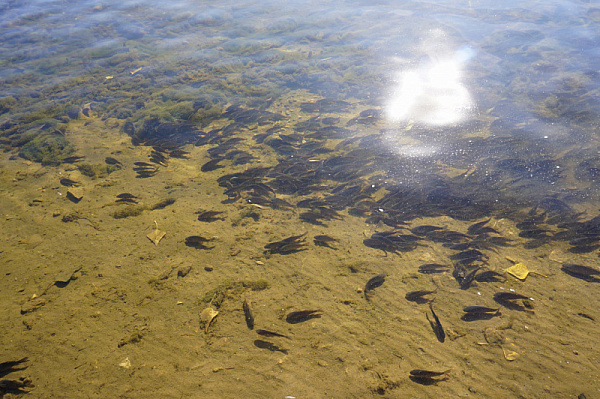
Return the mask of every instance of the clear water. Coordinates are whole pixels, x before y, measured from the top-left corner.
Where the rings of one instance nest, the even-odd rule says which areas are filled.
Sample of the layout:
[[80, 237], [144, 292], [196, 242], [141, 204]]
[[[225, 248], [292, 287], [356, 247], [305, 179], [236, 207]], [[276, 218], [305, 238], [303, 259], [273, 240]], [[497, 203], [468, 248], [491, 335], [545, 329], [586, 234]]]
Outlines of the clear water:
[[[221, 397], [371, 397], [428, 397], [435, 394], [450, 397], [572, 397], [598, 394], [598, 349], [594, 337], [598, 317], [597, 277], [567, 274], [560, 267], [569, 262], [598, 269], [600, 156], [598, 130], [599, 35], [600, 7], [590, 1], [526, 1], [167, 2], [9, 1], [0, 4], [0, 172], [3, 197], [3, 288], [0, 299], [4, 305], [2, 362], [27, 356], [29, 367], [6, 378], [31, 377], [30, 396], [54, 397], [83, 390], [82, 397]], [[461, 289], [452, 273], [425, 275], [416, 272], [423, 263], [456, 264], [455, 251], [428, 237], [413, 245], [391, 244], [377, 234], [407, 234], [418, 225], [434, 225], [468, 234], [488, 259], [466, 265], [464, 273], [479, 266], [500, 272], [519, 262], [538, 274]], [[511, 288], [535, 298], [535, 311], [523, 306], [507, 307], [500, 316], [468, 323], [460, 319], [464, 305], [494, 305], [493, 293]], [[429, 307], [405, 301], [405, 292], [437, 287], [434, 307], [450, 339], [439, 344], [425, 316]], [[292, 340], [260, 336], [245, 327], [242, 299], [252, 302], [257, 327], [292, 336]], [[452, 370], [446, 380], [425, 383], [409, 379], [410, 369]], [[285, 322], [287, 312], [319, 308], [324, 315], [293, 326]], [[273, 253], [266, 245], [298, 234], [301, 246]], [[387, 281], [365, 300], [362, 292], [368, 278], [385, 272]], [[475, 240], [471, 224], [488, 219], [492, 230]], [[200, 313], [209, 306], [220, 312], [207, 328]], [[321, 234], [337, 238], [331, 249], [312, 240]], [[167, 232], [155, 247], [146, 237], [157, 230]], [[189, 236], [204, 236], [209, 244], [190, 245]], [[57, 284], [55, 276], [75, 270], [72, 279]], [[220, 212], [215, 219], [197, 220], [206, 210]], [[134, 201], [118, 201], [123, 193], [134, 194]], [[511, 246], [496, 245], [499, 236], [508, 238]]]

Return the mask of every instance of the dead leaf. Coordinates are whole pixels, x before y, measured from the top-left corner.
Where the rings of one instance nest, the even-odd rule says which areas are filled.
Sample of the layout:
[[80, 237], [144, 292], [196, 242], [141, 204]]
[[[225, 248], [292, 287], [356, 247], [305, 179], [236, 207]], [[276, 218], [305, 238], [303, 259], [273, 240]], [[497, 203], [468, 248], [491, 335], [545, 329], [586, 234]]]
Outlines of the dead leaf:
[[147, 235], [147, 238], [151, 240], [155, 245], [158, 245], [159, 243], [166, 234], [166, 232], [156, 229], [154, 231]]

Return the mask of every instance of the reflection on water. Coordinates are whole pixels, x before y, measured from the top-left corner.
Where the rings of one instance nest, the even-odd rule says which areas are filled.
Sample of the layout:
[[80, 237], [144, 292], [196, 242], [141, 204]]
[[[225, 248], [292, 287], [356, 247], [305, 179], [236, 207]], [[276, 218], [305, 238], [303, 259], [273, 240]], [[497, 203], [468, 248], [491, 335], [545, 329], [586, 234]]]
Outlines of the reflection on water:
[[[144, 397], [149, 390], [162, 397], [434, 397], [540, 397], [573, 397], [597, 392], [595, 329], [600, 305], [596, 294], [600, 240], [599, 199], [598, 80], [600, 8], [590, 2], [552, 1], [260, 2], [70, 2], [33, 0], [0, 4], [0, 185], [4, 196], [1, 225], [3, 336], [11, 337], [1, 349], [5, 359], [26, 370], [5, 366], [14, 390], [1, 385], [0, 393], [60, 396], [72, 391], [90, 397]], [[463, 317], [463, 309], [492, 309], [494, 317]], [[290, 315], [320, 315], [286, 322]], [[525, 274], [504, 272], [514, 266]]]
[[443, 31], [436, 30], [429, 33], [430, 37], [425, 40], [420, 51], [424, 54], [424, 58], [416, 69], [410, 69], [399, 72], [398, 87], [393, 94], [387, 107], [387, 115], [392, 122], [407, 121], [411, 120], [428, 125], [438, 126], [459, 123], [465, 120], [474, 106], [472, 98], [468, 90], [464, 85], [464, 71], [466, 62], [472, 57], [474, 52], [471, 48], [464, 46], [456, 50], [449, 47], [453, 45], [448, 42]]

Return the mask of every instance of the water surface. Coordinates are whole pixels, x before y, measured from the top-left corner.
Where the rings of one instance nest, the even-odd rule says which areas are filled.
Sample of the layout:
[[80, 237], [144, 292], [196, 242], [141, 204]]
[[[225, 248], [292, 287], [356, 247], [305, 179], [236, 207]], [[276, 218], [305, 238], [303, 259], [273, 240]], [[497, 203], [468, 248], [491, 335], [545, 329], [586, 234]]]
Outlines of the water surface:
[[[35, 386], [23, 389], [32, 397], [61, 397], [66, 391], [88, 397], [331, 397], [573, 397], [598, 394], [597, 276], [566, 272], [565, 262], [599, 269], [600, 223], [599, 208], [598, 91], [600, 8], [588, 1], [526, 1], [294, 2], [107, 2], [19, 1], [0, 5], [0, 124], [2, 211], [3, 362], [28, 357], [27, 368], [3, 378], [29, 377]], [[446, 340], [440, 343], [428, 320], [433, 315], [428, 305], [405, 300], [406, 292], [435, 289], [433, 307], [445, 330]], [[502, 306], [500, 315], [465, 321], [463, 306]], [[440, 381], [416, 381], [408, 376], [411, 370], [452, 371]], [[294, 325], [286, 322], [288, 312], [319, 309], [323, 315]], [[511, 289], [534, 300], [496, 304], [493, 295]], [[492, 270], [505, 275], [495, 281], [464, 282], [468, 274]], [[503, 271], [520, 262], [533, 272], [522, 281]], [[448, 272], [423, 274], [418, 267], [431, 262], [448, 266]], [[250, 302], [256, 329], [247, 328], [242, 301]], [[386, 273], [385, 282], [364, 295], [367, 280]], [[417, 226], [437, 226], [442, 233], [421, 234]], [[256, 328], [277, 332], [290, 338], [257, 335]], [[204, 319], [208, 307], [219, 313], [209, 324]]]

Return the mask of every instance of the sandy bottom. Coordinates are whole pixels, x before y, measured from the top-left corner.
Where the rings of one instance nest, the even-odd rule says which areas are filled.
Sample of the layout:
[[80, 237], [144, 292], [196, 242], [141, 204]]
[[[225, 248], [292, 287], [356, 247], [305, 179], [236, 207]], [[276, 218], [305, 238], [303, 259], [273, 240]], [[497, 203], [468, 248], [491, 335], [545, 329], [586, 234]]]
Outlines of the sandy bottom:
[[[547, 245], [535, 250], [524, 250], [521, 245], [490, 253], [489, 267], [498, 271], [522, 261], [534, 272], [524, 282], [509, 276], [507, 282], [477, 283], [462, 291], [449, 273], [423, 275], [416, 272], [422, 263], [448, 263], [452, 251], [432, 242], [400, 256], [365, 247], [361, 241], [375, 232], [390, 229], [366, 224], [364, 219], [348, 216], [322, 227], [300, 222], [296, 210], [274, 210], [241, 203], [228, 204], [215, 179], [231, 170], [199, 171], [208, 159], [205, 148], [190, 148], [190, 159], [174, 159], [154, 177], [136, 180], [132, 162], [148, 160], [149, 148], [133, 147], [116, 125], [93, 119], [75, 122], [69, 134], [88, 163], [102, 164], [106, 155], [122, 160], [124, 168], [96, 180], [81, 176], [74, 166], [46, 167], [3, 155], [1, 162], [2, 209], [0, 245], [1, 281], [0, 362], [28, 357], [27, 368], [2, 378], [30, 377], [35, 385], [27, 394], [9, 393], [3, 397], [60, 398], [64, 397], [109, 398], [380, 398], [574, 398], [583, 392], [589, 398], [600, 397], [599, 284], [576, 279], [561, 272], [559, 260], [597, 266], [597, 254], [575, 255]], [[468, 322], [461, 320], [463, 306], [475, 305], [494, 306], [493, 293], [511, 288], [535, 299], [533, 311], [502, 309], [500, 317]], [[144, 205], [175, 197], [173, 205], [117, 220], [110, 214], [129, 205], [115, 205], [116, 194], [132, 192]], [[436, 289], [434, 308], [447, 334], [446, 342], [439, 343], [427, 319], [430, 307], [405, 300], [406, 291]], [[307, 250], [287, 255], [264, 255], [264, 244], [306, 232]], [[199, 314], [210, 305], [204, 297], [220, 286], [224, 295], [217, 316], [206, 330]], [[408, 379], [411, 369], [449, 370], [447, 378], [429, 386]], [[59, 180], [65, 176], [83, 183], [83, 198], [78, 204], [69, 200]], [[284, 320], [290, 311], [320, 308], [323, 317], [292, 325]], [[466, 233], [468, 224], [445, 218], [414, 220], [410, 227], [430, 223]], [[495, 219], [489, 222], [505, 236], [522, 242], [512, 221]], [[193, 235], [215, 237], [210, 250], [186, 247], [184, 238]], [[383, 285], [373, 290], [367, 302], [362, 291], [367, 280], [378, 273], [388, 274]], [[225, 211], [225, 219], [207, 223], [196, 220], [199, 209]], [[324, 233], [338, 239], [336, 250], [313, 245], [313, 236]], [[255, 318], [255, 331], [247, 328], [241, 302], [250, 301]], [[156, 246], [147, 237], [156, 227], [167, 234]], [[290, 338], [258, 336], [256, 329], [272, 330]], [[269, 288], [253, 291], [252, 281], [267, 280]], [[182, 278], [177, 272], [188, 265], [192, 270]], [[255, 340], [271, 342], [271, 351]], [[54, 284], [66, 274], [68, 283]]]

